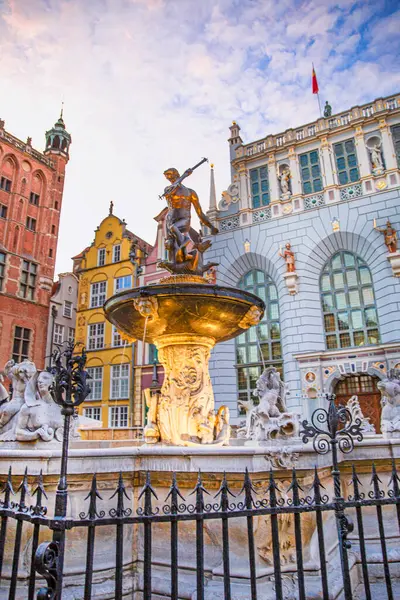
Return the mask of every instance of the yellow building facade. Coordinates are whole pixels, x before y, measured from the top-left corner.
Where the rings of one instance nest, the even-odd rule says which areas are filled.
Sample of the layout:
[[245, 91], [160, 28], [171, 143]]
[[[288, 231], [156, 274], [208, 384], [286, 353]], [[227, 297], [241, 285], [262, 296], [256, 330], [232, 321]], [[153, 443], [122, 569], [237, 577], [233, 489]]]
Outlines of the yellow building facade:
[[[142, 415], [137, 413], [143, 409], [139, 405], [135, 412], [135, 361], [136, 345], [124, 341], [116, 328], [107, 321], [102, 307], [106, 300], [117, 292], [135, 286], [137, 282], [138, 268], [143, 257], [152, 248], [126, 228], [126, 223], [113, 214], [111, 205], [109, 214], [100, 224], [96, 231], [93, 243], [80, 254], [74, 258], [75, 272], [79, 277], [78, 304], [76, 327], [76, 341], [87, 349], [87, 370], [90, 376], [91, 393], [79, 409], [79, 413], [102, 422], [102, 429], [95, 434], [97, 438], [117, 437], [129, 437], [133, 437], [131, 427], [142, 425]], [[135, 258], [133, 264], [130, 256], [132, 250]]]

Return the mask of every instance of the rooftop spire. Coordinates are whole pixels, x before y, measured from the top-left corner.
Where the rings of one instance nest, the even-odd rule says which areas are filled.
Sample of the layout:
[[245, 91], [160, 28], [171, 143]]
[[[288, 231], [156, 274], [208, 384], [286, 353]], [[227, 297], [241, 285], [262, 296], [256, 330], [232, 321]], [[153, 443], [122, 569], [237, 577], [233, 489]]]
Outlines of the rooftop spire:
[[215, 187], [214, 170], [214, 163], [209, 166], [211, 167], [210, 172], [210, 195], [209, 210], [216, 210], [217, 206], [216, 201], [216, 191]]
[[62, 101], [61, 106], [60, 117], [61, 121], [63, 119], [63, 115], [64, 101]]
[[113, 201], [110, 201], [109, 211], [109, 215], [113, 215], [113, 209], [114, 205]]

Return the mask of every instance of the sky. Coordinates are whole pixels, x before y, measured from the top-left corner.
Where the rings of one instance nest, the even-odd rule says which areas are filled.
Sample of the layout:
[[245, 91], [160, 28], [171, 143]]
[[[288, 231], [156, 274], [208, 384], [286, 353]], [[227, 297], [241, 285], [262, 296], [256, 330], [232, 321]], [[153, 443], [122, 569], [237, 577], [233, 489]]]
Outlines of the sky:
[[[215, 165], [217, 200], [230, 183], [228, 139], [231, 120], [239, 122], [244, 143], [318, 119], [318, 100], [311, 94], [311, 69], [314, 62], [320, 89], [321, 104], [329, 100], [334, 113], [400, 91], [400, 5], [398, 1], [271, 0], [0, 0], [0, 117], [6, 121], [5, 129], [23, 140], [31, 135], [35, 149], [44, 150], [44, 133], [56, 122], [64, 101], [64, 119], [72, 140], [66, 176], [56, 268], [56, 273], [71, 270], [71, 257], [93, 242], [95, 228], [107, 214], [111, 199], [114, 203], [114, 213], [127, 221], [128, 228], [150, 243], [155, 242], [156, 226], [154, 218], [165, 205], [158, 197], [166, 185], [162, 172], [172, 165], [182, 172], [205, 156]], [[209, 199], [209, 167], [206, 163], [190, 176], [190, 186], [197, 191], [205, 210]]]

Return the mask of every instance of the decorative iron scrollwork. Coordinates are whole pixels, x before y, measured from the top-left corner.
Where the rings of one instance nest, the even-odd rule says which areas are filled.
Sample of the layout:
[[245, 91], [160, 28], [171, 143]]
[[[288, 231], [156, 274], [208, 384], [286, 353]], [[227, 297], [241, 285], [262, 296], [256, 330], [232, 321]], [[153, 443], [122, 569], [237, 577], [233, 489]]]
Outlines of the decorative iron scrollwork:
[[47, 583], [47, 587], [39, 590], [37, 594], [37, 600], [53, 600], [56, 598], [57, 576], [57, 567], [59, 552], [59, 543], [52, 541], [50, 542], [43, 542], [38, 547], [35, 556], [35, 570], [44, 577]]
[[[313, 441], [313, 446], [315, 451], [320, 455], [328, 453], [332, 446], [337, 444], [340, 450], [344, 453], [350, 453], [354, 448], [354, 439], [360, 442], [363, 440], [362, 429], [362, 422], [359, 418], [353, 419], [350, 411], [344, 406], [336, 407], [335, 402], [336, 395], [326, 395], [329, 405], [329, 409], [319, 408], [314, 411], [311, 418], [311, 424], [306, 420], [302, 421], [303, 430], [300, 431], [303, 443], [307, 443], [311, 438]], [[320, 426], [325, 424], [328, 426], [325, 430]]]

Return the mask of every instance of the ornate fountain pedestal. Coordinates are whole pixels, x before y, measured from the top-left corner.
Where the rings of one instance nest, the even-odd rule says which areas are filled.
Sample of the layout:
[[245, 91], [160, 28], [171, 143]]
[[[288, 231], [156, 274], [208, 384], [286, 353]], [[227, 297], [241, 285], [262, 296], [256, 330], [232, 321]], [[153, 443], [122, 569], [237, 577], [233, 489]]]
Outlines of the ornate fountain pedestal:
[[216, 415], [214, 409], [214, 397], [208, 367], [210, 352], [215, 344], [233, 338], [260, 321], [264, 312], [264, 304], [260, 298], [242, 290], [207, 284], [203, 278], [174, 275], [163, 283], [121, 292], [108, 300], [104, 307], [108, 319], [121, 331], [132, 339], [138, 339], [155, 344], [159, 351], [159, 357], [166, 373], [161, 392], [150, 397], [145, 437], [148, 443], [162, 442], [170, 444], [189, 446], [204, 444], [224, 445], [228, 443], [230, 437], [229, 414], [227, 407], [221, 406]]

